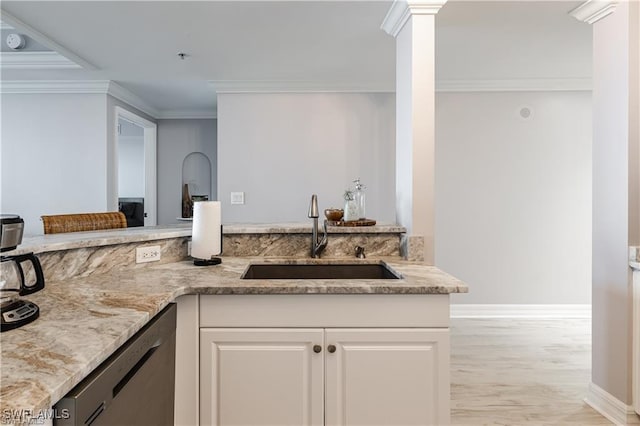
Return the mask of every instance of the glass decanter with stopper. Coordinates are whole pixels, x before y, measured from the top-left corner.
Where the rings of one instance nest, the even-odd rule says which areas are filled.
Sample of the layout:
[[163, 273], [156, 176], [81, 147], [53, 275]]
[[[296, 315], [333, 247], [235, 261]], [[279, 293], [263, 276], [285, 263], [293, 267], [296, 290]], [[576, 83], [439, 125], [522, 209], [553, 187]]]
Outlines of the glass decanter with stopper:
[[361, 183], [359, 178], [353, 181], [355, 185], [355, 191], [353, 195], [355, 203], [357, 206], [358, 211], [357, 215], [358, 219], [366, 219], [365, 200], [365, 192], [364, 194], [365, 185]]
[[347, 189], [344, 193], [345, 204], [344, 208], [343, 219], [346, 222], [355, 221], [359, 219], [359, 214], [358, 207], [355, 200], [355, 194], [351, 189]]

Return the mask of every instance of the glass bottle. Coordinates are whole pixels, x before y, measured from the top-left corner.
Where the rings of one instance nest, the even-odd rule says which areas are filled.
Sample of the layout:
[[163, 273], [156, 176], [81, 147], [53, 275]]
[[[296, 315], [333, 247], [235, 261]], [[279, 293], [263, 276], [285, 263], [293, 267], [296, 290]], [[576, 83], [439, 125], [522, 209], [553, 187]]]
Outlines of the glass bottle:
[[345, 222], [350, 221], [354, 221], [359, 219], [359, 214], [358, 207], [355, 200], [354, 196], [354, 192], [349, 189], [345, 191], [344, 195], [345, 203], [343, 215], [343, 219]]
[[354, 179], [355, 187], [354, 199], [357, 206], [358, 212], [358, 219], [366, 219], [365, 200], [365, 194], [364, 192], [365, 186], [361, 183], [359, 178], [355, 180]]

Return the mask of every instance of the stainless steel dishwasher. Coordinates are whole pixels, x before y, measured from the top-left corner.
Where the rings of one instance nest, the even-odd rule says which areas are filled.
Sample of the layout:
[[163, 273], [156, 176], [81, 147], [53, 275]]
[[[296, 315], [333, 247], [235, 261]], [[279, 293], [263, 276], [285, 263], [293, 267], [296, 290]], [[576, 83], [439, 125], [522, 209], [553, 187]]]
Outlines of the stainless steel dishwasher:
[[68, 413], [68, 418], [55, 420], [54, 424], [62, 426], [73, 425], [173, 425], [174, 418], [175, 352], [176, 304], [171, 304], [162, 311], [54, 406], [55, 411], [59, 413]]

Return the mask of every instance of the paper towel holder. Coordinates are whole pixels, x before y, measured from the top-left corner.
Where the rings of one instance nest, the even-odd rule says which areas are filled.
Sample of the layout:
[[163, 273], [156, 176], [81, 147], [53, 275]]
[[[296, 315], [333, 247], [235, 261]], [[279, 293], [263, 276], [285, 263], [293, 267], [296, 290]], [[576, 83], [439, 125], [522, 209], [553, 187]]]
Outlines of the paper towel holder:
[[[222, 259], [220, 257], [212, 256], [211, 257], [207, 259], [195, 258], [194, 256], [194, 260], [193, 262], [195, 266], [210, 266], [217, 265], [222, 263]], [[220, 240], [221, 250], [222, 248], [222, 241], [223, 229], [223, 225], [220, 225]]]
[[194, 262], [193, 262], [195, 266], [208, 266], [217, 265], [222, 263], [222, 259], [219, 257], [212, 257], [209, 259], [200, 259], [194, 258]]
[[210, 266], [219, 264], [222, 262], [220, 258], [213, 258], [204, 260], [195, 259], [194, 261], [194, 265], [197, 266]]
[[202, 260], [200, 259], [195, 259], [194, 261], [194, 265], [197, 266], [208, 266], [217, 265], [221, 263], [222, 262], [221, 258], [218, 258], [214, 257], [214, 258]]
[[208, 266], [217, 265], [222, 262], [221, 258], [216, 257], [222, 253], [223, 227], [221, 220], [220, 202], [216, 201], [199, 201], [194, 203], [194, 212], [192, 232], [192, 240], [191, 255], [194, 259], [194, 266]]

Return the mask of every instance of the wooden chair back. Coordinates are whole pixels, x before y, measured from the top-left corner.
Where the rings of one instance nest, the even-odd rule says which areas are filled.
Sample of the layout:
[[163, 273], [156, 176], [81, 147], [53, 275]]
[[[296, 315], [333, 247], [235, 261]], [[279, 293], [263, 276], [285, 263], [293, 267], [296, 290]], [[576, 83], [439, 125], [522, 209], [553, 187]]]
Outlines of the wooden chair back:
[[54, 215], [45, 215], [41, 216], [43, 222], [45, 234], [51, 234], [109, 229], [126, 228], [127, 224], [125, 215], [121, 212], [105, 212], [103, 213], [87, 213]]

